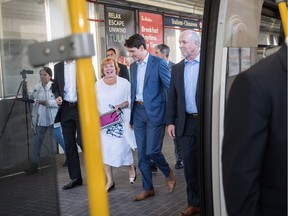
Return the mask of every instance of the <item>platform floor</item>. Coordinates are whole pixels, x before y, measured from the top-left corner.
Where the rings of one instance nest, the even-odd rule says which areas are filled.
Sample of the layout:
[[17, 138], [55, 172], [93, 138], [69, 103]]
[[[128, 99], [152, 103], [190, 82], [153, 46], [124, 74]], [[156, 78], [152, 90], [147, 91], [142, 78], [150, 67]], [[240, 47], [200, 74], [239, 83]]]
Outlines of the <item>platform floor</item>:
[[[174, 146], [172, 141], [165, 135], [163, 147], [163, 152], [169, 164], [175, 172], [177, 183], [174, 193], [169, 193], [166, 186], [164, 175], [159, 171], [153, 174], [153, 181], [155, 192], [155, 196], [147, 198], [143, 201], [137, 202], [133, 201], [133, 197], [139, 193], [142, 189], [141, 174], [138, 168], [137, 171], [137, 179], [135, 183], [130, 185], [127, 168], [117, 168], [113, 169], [116, 188], [108, 193], [109, 199], [109, 210], [111, 216], [173, 216], [180, 215], [180, 212], [187, 206], [186, 197], [186, 186], [183, 171], [183, 169], [177, 170], [174, 169], [175, 162], [174, 151]], [[67, 191], [65, 190], [61, 190], [63, 183], [69, 181], [68, 174], [65, 168], [59, 166], [58, 173], [58, 184], [61, 215], [66, 216], [80, 216], [89, 215], [89, 211], [87, 195], [87, 188], [84, 180], [84, 185]], [[83, 175], [85, 180], [84, 167], [82, 166]], [[83, 166], [83, 159], [81, 154], [81, 163]], [[135, 153], [135, 160], [137, 159]]]
[[[38, 215], [45, 215], [82, 216], [89, 215], [89, 211], [85, 170], [84, 164], [83, 153], [80, 153], [80, 157], [83, 180], [83, 186], [77, 187], [70, 190], [62, 190], [62, 186], [69, 182], [68, 169], [62, 166], [65, 160], [65, 155], [55, 155], [56, 167], [56, 181], [51, 166], [44, 166], [42, 172], [32, 175], [28, 175], [23, 172], [4, 178], [0, 178], [0, 216]], [[153, 174], [153, 181], [155, 192], [155, 196], [147, 198], [143, 201], [137, 202], [133, 201], [133, 197], [142, 191], [141, 173], [137, 168], [137, 179], [135, 184], [130, 184], [127, 168], [115, 168], [113, 170], [116, 188], [108, 193], [109, 201], [109, 208], [110, 216], [173, 216], [180, 215], [180, 212], [187, 206], [185, 190], [186, 186], [184, 178], [183, 169], [175, 170], [177, 184], [173, 193], [169, 193], [166, 186], [164, 175], [159, 171]], [[173, 170], [175, 165], [174, 148], [173, 142], [168, 137], [164, 137], [163, 152], [168, 162]], [[134, 154], [135, 164], [137, 164], [137, 153]], [[35, 191], [36, 184], [38, 189]]]

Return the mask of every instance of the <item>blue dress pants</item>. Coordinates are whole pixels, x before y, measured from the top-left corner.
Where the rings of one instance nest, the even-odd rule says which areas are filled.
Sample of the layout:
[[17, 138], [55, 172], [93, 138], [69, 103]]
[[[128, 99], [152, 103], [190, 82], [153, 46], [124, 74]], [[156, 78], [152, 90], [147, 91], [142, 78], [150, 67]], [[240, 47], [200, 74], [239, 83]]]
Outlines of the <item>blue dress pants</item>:
[[150, 168], [150, 158], [154, 161], [157, 167], [161, 170], [163, 174], [167, 177], [169, 176], [170, 170], [169, 166], [161, 151], [162, 147], [163, 139], [165, 131], [165, 124], [156, 125], [152, 124], [147, 116], [144, 105], [135, 104], [133, 116], [133, 123], [138, 153], [138, 165], [140, 170], [142, 174], [142, 186], [144, 191], [148, 190], [153, 189], [152, 174]]

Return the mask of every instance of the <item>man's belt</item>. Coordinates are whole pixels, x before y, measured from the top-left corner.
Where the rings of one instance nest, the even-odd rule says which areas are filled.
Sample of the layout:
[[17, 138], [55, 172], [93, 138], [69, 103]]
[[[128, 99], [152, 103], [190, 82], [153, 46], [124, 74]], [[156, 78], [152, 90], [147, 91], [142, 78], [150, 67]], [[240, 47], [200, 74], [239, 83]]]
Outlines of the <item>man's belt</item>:
[[77, 106], [78, 104], [77, 100], [76, 102], [71, 102], [64, 100], [63, 99], [63, 103], [73, 107], [73, 106]]
[[140, 105], [144, 105], [144, 101], [135, 101], [135, 103]]
[[186, 113], [186, 117], [188, 118], [192, 118], [197, 119], [198, 117], [198, 113], [190, 113], [192, 114]]

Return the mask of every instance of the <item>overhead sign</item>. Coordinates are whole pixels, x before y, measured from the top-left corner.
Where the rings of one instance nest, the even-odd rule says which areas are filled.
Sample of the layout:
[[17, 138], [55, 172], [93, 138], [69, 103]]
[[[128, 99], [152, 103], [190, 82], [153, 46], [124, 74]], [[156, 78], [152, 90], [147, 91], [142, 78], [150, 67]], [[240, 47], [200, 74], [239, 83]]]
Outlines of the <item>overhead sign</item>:
[[107, 45], [107, 48], [111, 48], [111, 47], [116, 49], [120, 52], [119, 53], [121, 59], [121, 56], [127, 56], [126, 52], [126, 48], [124, 46], [125, 40], [129, 38], [131, 35], [135, 34], [135, 14], [133, 10], [125, 9], [122, 8], [106, 7], [105, 14], [105, 25]]
[[150, 13], [144, 12], [139, 12], [139, 34], [141, 34], [145, 39], [147, 47], [147, 49], [150, 53], [154, 54], [154, 47], [159, 44], [163, 44], [163, 16], [159, 14]]
[[188, 29], [198, 29], [198, 30], [202, 29], [202, 21], [198, 19], [184, 19], [175, 17], [165, 16], [164, 19], [164, 26], [167, 27], [178, 27]]

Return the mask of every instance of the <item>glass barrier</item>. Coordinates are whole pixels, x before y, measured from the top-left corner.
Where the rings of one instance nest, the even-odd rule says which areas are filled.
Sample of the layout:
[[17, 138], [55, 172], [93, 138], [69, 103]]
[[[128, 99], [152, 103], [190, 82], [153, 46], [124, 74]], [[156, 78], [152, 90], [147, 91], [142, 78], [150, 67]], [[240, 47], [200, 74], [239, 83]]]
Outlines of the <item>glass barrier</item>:
[[[31, 97], [33, 91], [33, 87], [39, 82], [40, 78], [39, 72], [40, 68], [32, 68], [28, 61], [27, 50], [28, 45], [37, 41], [47, 41], [46, 12], [46, 1], [41, 1], [29, 0], [23, 1], [12, 0], [8, 1], [1, 1], [0, 5], [1, 9], [0, 20], [1, 26], [0, 53], [0, 64], [1, 68], [0, 77], [0, 109], [1, 113], [0, 118], [0, 207], [0, 215], [59, 215], [56, 174], [56, 164], [62, 166], [66, 156], [54, 154], [59, 150], [53, 137], [53, 127], [50, 127], [42, 143], [39, 160], [38, 156], [34, 156], [36, 141], [44, 132], [39, 132], [36, 128], [32, 118], [33, 110], [36, 108]], [[32, 162], [37, 161], [32, 167]]]

